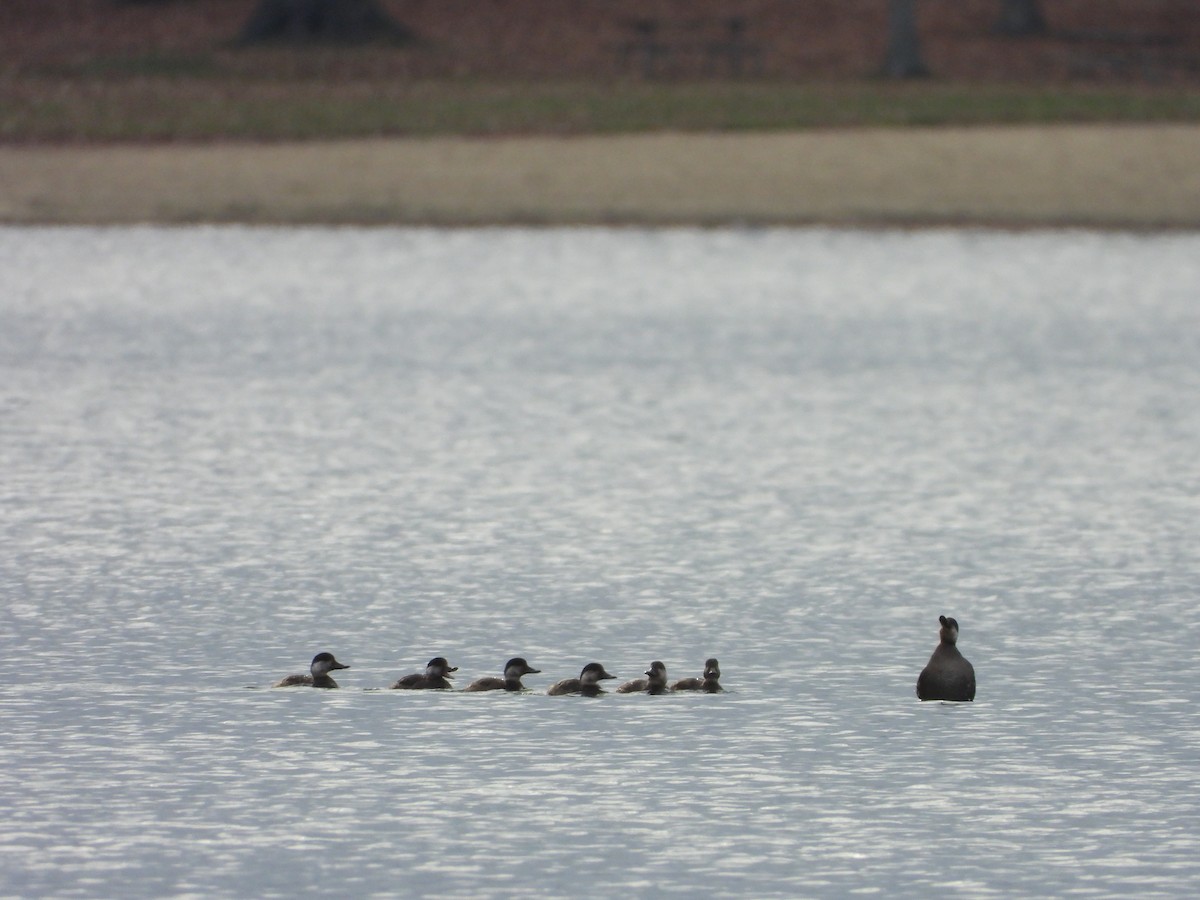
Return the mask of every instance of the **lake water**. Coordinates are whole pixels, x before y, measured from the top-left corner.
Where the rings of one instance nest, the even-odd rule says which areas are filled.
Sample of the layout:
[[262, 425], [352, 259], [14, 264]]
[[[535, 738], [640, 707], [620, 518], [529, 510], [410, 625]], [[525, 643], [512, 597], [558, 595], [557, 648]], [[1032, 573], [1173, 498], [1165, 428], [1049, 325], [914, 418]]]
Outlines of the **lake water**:
[[[1200, 882], [1200, 235], [831, 231], [826, 230], [0, 229], [0, 591], [5, 652], [0, 700], [0, 895], [73, 897], [365, 895], [475, 897], [1191, 896]], [[672, 678], [698, 674], [707, 655], [721, 659], [725, 695], [545, 697], [545, 687], [594, 659], [625, 680], [662, 658]], [[938, 614], [956, 616], [980, 683], [975, 704], [918, 703], [913, 684], [937, 640]], [[450, 657], [463, 684], [522, 654], [539, 669], [525, 695], [378, 691], [436, 654]], [[267, 689], [322, 649], [351, 665], [337, 691]]]

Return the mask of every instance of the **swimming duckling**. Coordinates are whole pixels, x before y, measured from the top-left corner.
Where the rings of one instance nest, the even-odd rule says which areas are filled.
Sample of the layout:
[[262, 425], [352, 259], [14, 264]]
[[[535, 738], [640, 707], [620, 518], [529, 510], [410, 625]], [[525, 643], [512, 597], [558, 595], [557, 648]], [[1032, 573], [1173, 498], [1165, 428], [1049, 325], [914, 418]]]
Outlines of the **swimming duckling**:
[[644, 673], [648, 678], [636, 679], [625, 683], [616, 689], [616, 693], [648, 693], [654, 695], [668, 692], [666, 667], [662, 661], [655, 660], [651, 663], [649, 669]]
[[712, 693], [724, 691], [719, 682], [721, 674], [717, 658], [708, 658], [705, 663], [702, 677], [691, 677], [676, 682], [672, 687], [672, 691], [698, 691]]
[[939, 631], [940, 642], [933, 652], [927, 664], [920, 674], [916, 686], [917, 697], [922, 700], [973, 701], [976, 689], [975, 673], [970, 662], [964, 658], [956, 646], [959, 630], [957, 620], [939, 615], [941, 627]]
[[328, 673], [333, 670], [344, 669], [349, 669], [350, 666], [339, 663], [331, 653], [321, 652], [314, 657], [310, 665], [310, 675], [297, 674], [286, 676], [272, 687], [310, 686], [321, 688], [338, 688], [338, 684]]
[[391, 685], [390, 689], [449, 689], [453, 686], [450, 681], [451, 673], [457, 671], [457, 667], [452, 667], [445, 657], [436, 657], [429, 661], [423, 673], [415, 673], [404, 676]]
[[563, 680], [552, 686], [547, 693], [552, 696], [575, 694], [592, 697], [605, 693], [598, 682], [605, 679], [612, 679], [616, 677], [606, 671], [600, 663], [592, 662], [583, 667], [579, 677]]
[[531, 667], [525, 659], [518, 657], [509, 660], [505, 665], [503, 677], [491, 676], [480, 678], [471, 683], [464, 690], [470, 692], [496, 690], [504, 690], [516, 692], [527, 690], [520, 679], [527, 674], [536, 674], [541, 671]]

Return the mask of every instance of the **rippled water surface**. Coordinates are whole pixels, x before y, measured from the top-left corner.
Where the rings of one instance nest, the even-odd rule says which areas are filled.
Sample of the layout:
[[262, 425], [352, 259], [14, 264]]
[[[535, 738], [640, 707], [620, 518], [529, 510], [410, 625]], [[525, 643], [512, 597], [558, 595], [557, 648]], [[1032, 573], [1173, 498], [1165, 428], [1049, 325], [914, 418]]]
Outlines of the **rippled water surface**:
[[[1200, 882], [1200, 237], [1070, 233], [542, 230], [269, 230], [233, 229], [0, 229], [0, 589], [5, 653], [0, 701], [0, 895], [677, 896], [1191, 896]], [[545, 687], [596, 658], [624, 680], [662, 658], [672, 677], [697, 674], [708, 655], [721, 658], [725, 695], [545, 697]], [[955, 615], [980, 681], [975, 704], [918, 703], [912, 685], [935, 643], [938, 614]], [[439, 653], [458, 665], [461, 684], [524, 654], [539, 669], [525, 695], [375, 691]], [[321, 649], [350, 664], [337, 691], [267, 688]]]

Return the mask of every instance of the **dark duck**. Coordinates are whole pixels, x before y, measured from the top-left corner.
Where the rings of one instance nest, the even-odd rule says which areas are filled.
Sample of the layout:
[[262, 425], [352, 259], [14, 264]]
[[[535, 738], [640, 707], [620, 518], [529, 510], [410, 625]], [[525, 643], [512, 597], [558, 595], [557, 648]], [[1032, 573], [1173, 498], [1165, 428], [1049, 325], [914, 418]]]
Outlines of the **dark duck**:
[[457, 671], [457, 667], [452, 667], [445, 657], [436, 657], [429, 661], [423, 673], [415, 673], [404, 676], [391, 685], [391, 689], [404, 689], [408, 690], [425, 689], [451, 689], [453, 686], [450, 680], [452, 673]]
[[918, 678], [916, 692], [919, 700], [973, 701], [977, 689], [973, 665], [961, 654], [956, 645], [959, 633], [959, 627], [956, 619], [939, 615], [940, 628], [939, 633], [940, 641]]
[[672, 691], [695, 691], [713, 693], [721, 692], [723, 689], [719, 682], [721, 675], [719, 664], [717, 658], [710, 658], [706, 660], [702, 676], [683, 679], [675, 683], [672, 687]]
[[491, 676], [480, 678], [469, 684], [464, 690], [471, 692], [501, 690], [516, 692], [527, 690], [521, 680], [524, 675], [531, 674], [536, 674], [541, 671], [531, 667], [524, 658], [517, 657], [509, 660], [505, 665], [503, 677]]
[[338, 684], [328, 673], [334, 670], [343, 669], [349, 669], [350, 666], [339, 663], [331, 653], [321, 652], [314, 657], [310, 665], [310, 675], [295, 674], [287, 676], [275, 684], [274, 687], [309, 686], [321, 688], [338, 688]]
[[605, 693], [600, 684], [602, 680], [616, 678], [613, 674], [608, 673], [600, 663], [592, 662], [583, 667], [579, 677], [559, 681], [550, 688], [547, 693], [552, 696], [556, 696], [576, 694], [592, 697]]

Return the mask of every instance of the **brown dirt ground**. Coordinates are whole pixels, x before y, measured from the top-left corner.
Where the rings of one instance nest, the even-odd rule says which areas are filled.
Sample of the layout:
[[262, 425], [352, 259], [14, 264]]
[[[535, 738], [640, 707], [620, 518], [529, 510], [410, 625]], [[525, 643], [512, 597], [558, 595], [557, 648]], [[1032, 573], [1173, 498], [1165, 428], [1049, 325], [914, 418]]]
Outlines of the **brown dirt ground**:
[[0, 223], [176, 223], [199, 222], [413, 224], [713, 224], [978, 225], [1008, 227], [1200, 228], [1200, 125], [929, 129], [874, 129], [776, 134], [638, 135], [608, 137], [374, 140], [283, 144], [61, 146], [0, 146]]

